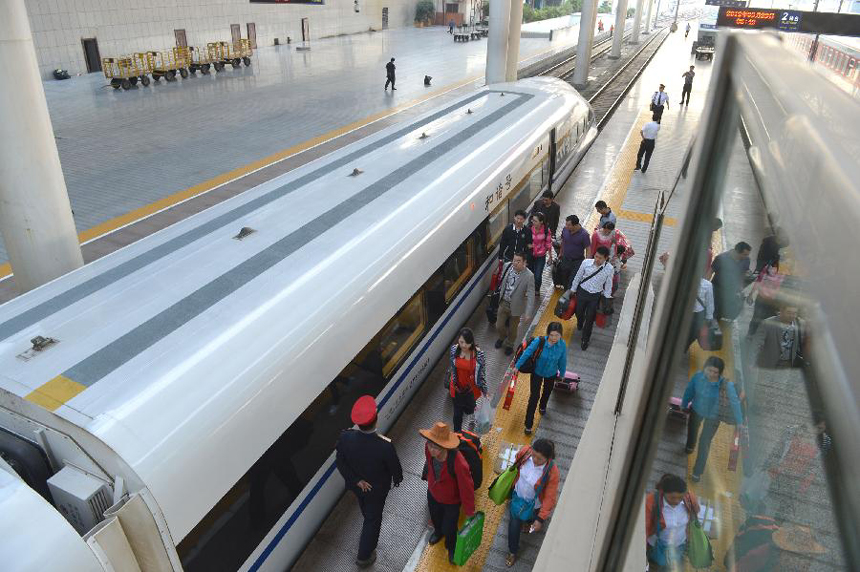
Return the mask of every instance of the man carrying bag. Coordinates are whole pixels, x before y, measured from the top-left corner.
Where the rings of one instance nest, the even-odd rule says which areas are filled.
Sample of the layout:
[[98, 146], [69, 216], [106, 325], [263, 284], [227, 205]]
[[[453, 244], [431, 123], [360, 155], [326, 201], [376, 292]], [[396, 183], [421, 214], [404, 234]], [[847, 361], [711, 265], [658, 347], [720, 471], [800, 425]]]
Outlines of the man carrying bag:
[[566, 295], [570, 299], [575, 293], [576, 299], [576, 305], [577, 329], [582, 331], [581, 347], [584, 352], [588, 347], [601, 295], [608, 299], [612, 299], [612, 283], [615, 269], [608, 263], [609, 251], [605, 246], [600, 246], [595, 251], [594, 258], [583, 261], [572, 283], [571, 288]]

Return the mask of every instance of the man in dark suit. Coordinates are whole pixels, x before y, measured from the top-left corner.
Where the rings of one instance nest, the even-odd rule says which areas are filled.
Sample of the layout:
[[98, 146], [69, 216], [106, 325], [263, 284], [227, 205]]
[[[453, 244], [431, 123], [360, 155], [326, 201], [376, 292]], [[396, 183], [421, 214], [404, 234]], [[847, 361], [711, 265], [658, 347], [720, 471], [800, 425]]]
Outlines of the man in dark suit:
[[336, 450], [336, 462], [338, 470], [344, 479], [348, 490], [352, 491], [356, 496], [364, 519], [356, 564], [362, 568], [370, 567], [376, 561], [376, 551], [381, 527], [385, 501], [392, 484], [397, 487], [403, 479], [402, 468], [394, 446], [388, 438], [376, 433], [377, 409], [374, 398], [366, 394], [357, 400], [352, 410], [351, 419], [359, 428], [344, 431], [339, 438]]
[[394, 63], [395, 59], [392, 57], [390, 61], [386, 64], [386, 68], [387, 80], [385, 84], [385, 90], [387, 90], [389, 85], [391, 85], [392, 91], [396, 90], [395, 83], [395, 71], [396, 67]]

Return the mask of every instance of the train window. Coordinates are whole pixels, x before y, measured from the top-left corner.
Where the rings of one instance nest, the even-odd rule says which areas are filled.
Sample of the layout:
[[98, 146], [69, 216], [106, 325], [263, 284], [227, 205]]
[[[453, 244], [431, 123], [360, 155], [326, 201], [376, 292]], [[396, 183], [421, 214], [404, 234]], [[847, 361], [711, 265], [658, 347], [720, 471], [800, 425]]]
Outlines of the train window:
[[488, 233], [488, 225], [486, 220], [474, 230], [473, 235], [474, 243], [472, 247], [472, 252], [474, 253], [473, 260], [474, 267], [478, 268], [481, 264], [487, 258], [488, 252], [482, 245], [486, 244]]
[[427, 281], [424, 286], [425, 296], [429, 323], [435, 323], [441, 318], [448, 306], [445, 295], [445, 282], [442, 268], [440, 267]]
[[[536, 197], [545, 186], [549, 183], [549, 161], [546, 159], [542, 162], [540, 170], [537, 170], [532, 173], [532, 180], [533, 186], [532, 191]], [[535, 176], [538, 172], [542, 176], [540, 180], [536, 179]]]
[[421, 293], [419, 291], [383, 329], [378, 336], [378, 347], [383, 363], [383, 376], [389, 377], [405, 357], [424, 332], [426, 328], [426, 315]]
[[518, 210], [529, 212], [531, 205], [531, 199], [533, 192], [535, 195], [537, 191], [533, 191], [528, 177], [526, 178], [518, 191], [509, 202], [509, 221], [512, 222], [513, 217]]
[[503, 231], [508, 222], [509, 208], [509, 204], [506, 200], [494, 210], [488, 218], [488, 230], [485, 245], [487, 253], [492, 251], [498, 243], [501, 237]]
[[443, 266], [443, 273], [445, 282], [446, 302], [450, 303], [474, 271], [474, 255], [472, 241], [467, 238], [458, 248], [446, 261]]

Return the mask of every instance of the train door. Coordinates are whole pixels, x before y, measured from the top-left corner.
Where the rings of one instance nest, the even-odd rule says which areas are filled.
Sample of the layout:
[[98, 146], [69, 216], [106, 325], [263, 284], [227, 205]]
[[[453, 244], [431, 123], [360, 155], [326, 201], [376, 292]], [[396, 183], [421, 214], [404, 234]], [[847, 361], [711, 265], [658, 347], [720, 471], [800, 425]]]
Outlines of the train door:
[[187, 47], [187, 41], [186, 30], [182, 29], [175, 29], [174, 31], [176, 43], [176, 47]]
[[98, 72], [102, 70], [101, 60], [98, 46], [96, 38], [82, 38], [82, 45], [84, 53], [85, 61], [88, 73]]
[[382, 10], [382, 28], [383, 30], [388, 29], [389, 15], [389, 11], [388, 7], [383, 7]]
[[247, 31], [247, 37], [250, 43], [252, 49], [257, 49], [256, 32], [255, 23], [246, 23]]
[[547, 189], [551, 191], [553, 186], [555, 171], [556, 173], [556, 149], [557, 145], [556, 136], [556, 130], [554, 127], [550, 133], [549, 163], [549, 174], [547, 182]]
[[307, 42], [310, 40], [309, 25], [309, 18], [301, 18], [302, 42]]
[[231, 30], [232, 41], [235, 45], [241, 38], [241, 28], [239, 24], [231, 24], [230, 26]]

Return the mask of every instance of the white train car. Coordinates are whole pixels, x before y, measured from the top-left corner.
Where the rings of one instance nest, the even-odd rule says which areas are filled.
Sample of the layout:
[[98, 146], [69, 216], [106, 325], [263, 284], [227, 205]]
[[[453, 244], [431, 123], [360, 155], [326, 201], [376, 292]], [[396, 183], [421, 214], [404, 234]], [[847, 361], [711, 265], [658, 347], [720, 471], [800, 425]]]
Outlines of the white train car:
[[484, 293], [500, 233], [518, 208], [527, 209], [539, 193], [565, 179], [597, 135], [594, 117], [586, 101], [566, 83], [550, 78], [534, 78], [477, 91], [409, 123], [393, 126], [183, 221], [0, 306], [0, 450], [8, 464], [0, 477], [0, 549], [6, 570], [106, 570], [134, 561], [143, 570], [283, 570], [293, 562], [344, 489], [334, 467], [333, 448], [340, 431], [350, 426], [350, 405], [362, 394], [378, 395], [381, 429], [389, 428]]

